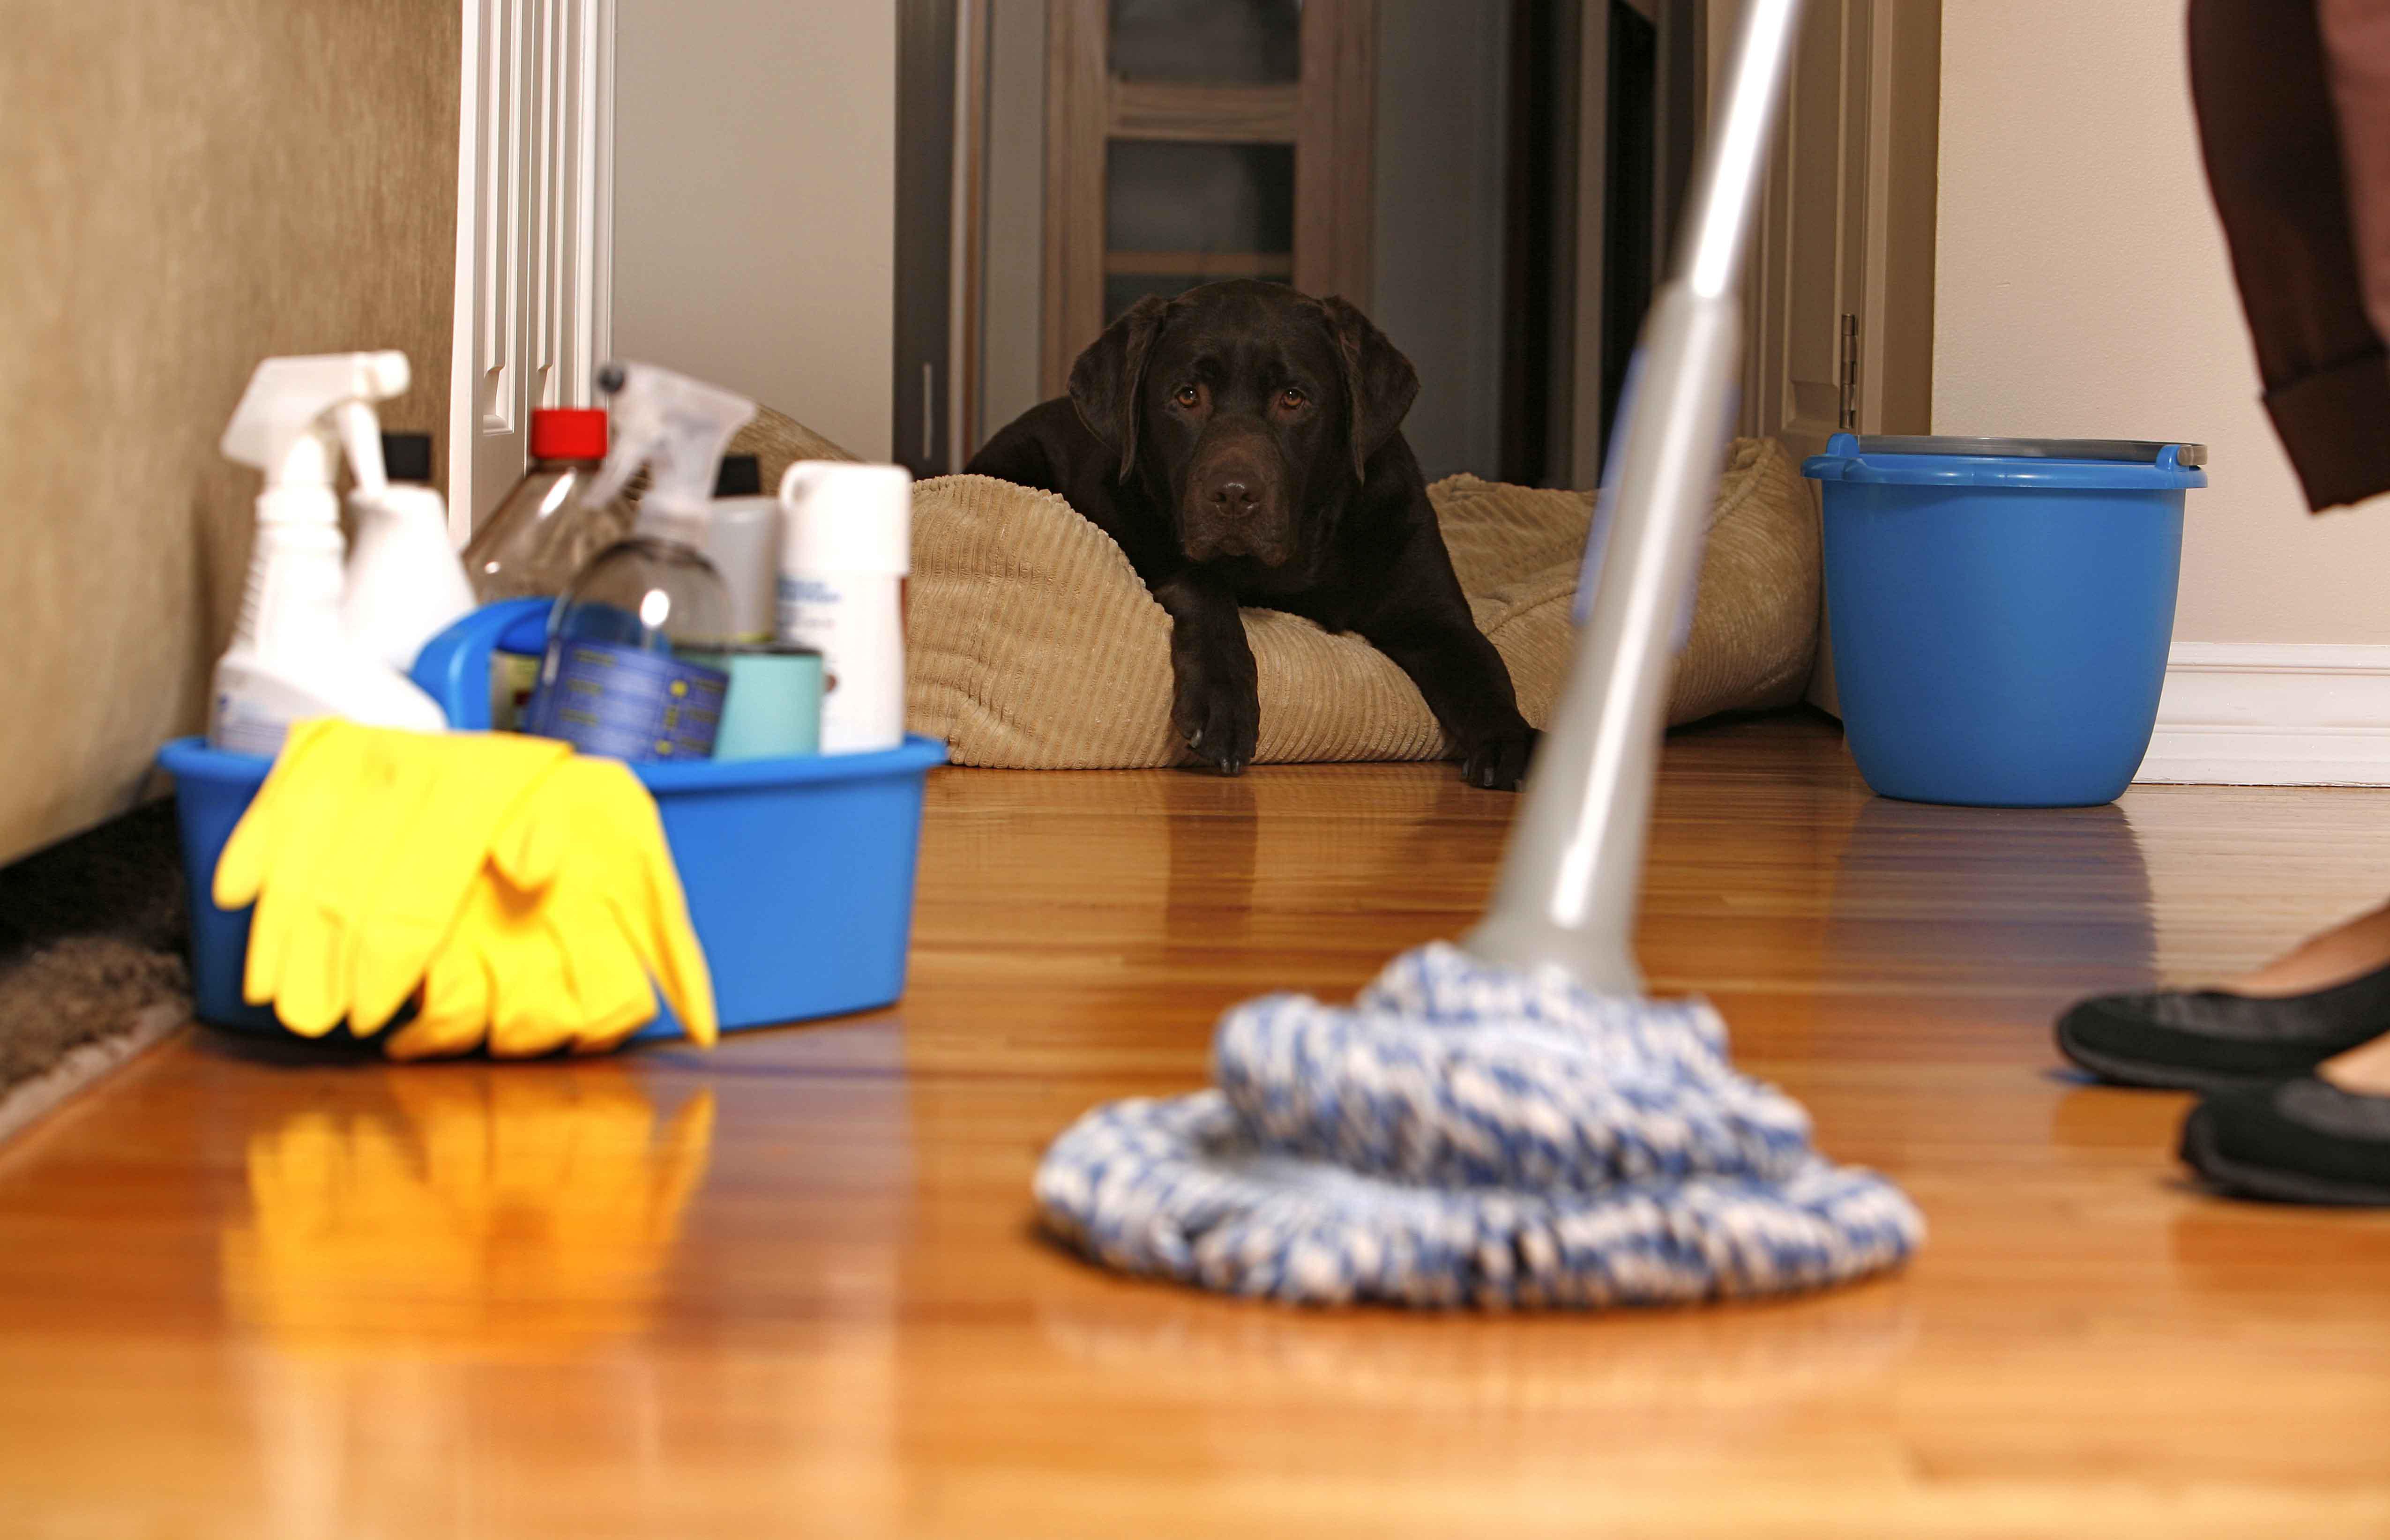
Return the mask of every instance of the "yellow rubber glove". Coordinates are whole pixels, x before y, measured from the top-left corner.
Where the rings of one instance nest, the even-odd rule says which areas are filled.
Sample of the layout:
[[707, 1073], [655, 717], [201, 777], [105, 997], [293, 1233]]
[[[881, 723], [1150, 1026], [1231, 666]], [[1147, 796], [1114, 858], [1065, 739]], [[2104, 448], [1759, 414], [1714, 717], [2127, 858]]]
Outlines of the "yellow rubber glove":
[[[272, 1001], [295, 940], [314, 907], [305, 896], [315, 853], [328, 848], [347, 805], [341, 791], [365, 778], [366, 758], [375, 746], [369, 734], [338, 732], [339, 723], [328, 719], [294, 724], [270, 773], [225, 846], [213, 875], [212, 896], [218, 906], [230, 910], [256, 904], [245, 963], [244, 997], [252, 1005]], [[298, 949], [321, 963], [337, 950], [337, 940], [317, 930], [309, 932]]]
[[654, 1018], [653, 975], [692, 1040], [709, 1046], [718, 1035], [709, 972], [688, 920], [685, 899], [650, 795], [625, 765], [611, 760], [575, 758], [553, 770], [493, 843], [491, 862], [470, 890], [454, 931], [429, 965], [423, 1007], [416, 1020], [393, 1034], [388, 1051], [400, 1059], [466, 1053], [484, 1043], [496, 1057], [536, 1057], [568, 1046], [582, 1053], [608, 1052]]
[[[691, 1040], [711, 1046], [719, 1037], [715, 1004], [705, 956], [696, 939], [682, 887], [653, 799], [627, 764], [610, 759], [576, 757], [555, 772], [543, 788], [543, 801], [553, 792], [564, 816], [553, 817], [554, 807], [528, 808], [493, 843], [493, 861], [521, 886], [553, 869], [559, 900], [548, 911], [548, 922], [565, 941], [612, 924], [662, 991]], [[584, 972], [580, 986], [587, 995], [619, 997], [622, 986], [595, 982]], [[586, 1032], [580, 1042], [588, 1052], [613, 1046], [603, 1032]], [[591, 954], [594, 965], [612, 956], [603, 951]]]
[[[330, 721], [301, 724], [224, 851], [214, 875], [214, 901], [229, 910], [255, 902], [243, 995], [254, 1005], [271, 1000], [283, 1024], [302, 1035], [322, 1035], [345, 1016], [359, 1037], [378, 1032], [416, 988], [488, 856], [491, 842], [543, 776], [571, 759], [570, 746], [553, 740], [500, 734], [428, 735]], [[512, 869], [520, 884], [535, 886], [553, 875], [535, 865], [561, 853], [551, 846], [518, 850]]]
[[497, 1057], [533, 1057], [569, 1046], [587, 1053], [612, 1047], [656, 1016], [656, 997], [631, 943], [585, 891], [580, 863], [567, 865], [545, 891], [524, 893], [490, 864], [474, 882], [452, 932], [428, 966], [422, 1007], [414, 1020], [393, 1032], [386, 1047], [394, 1059], [456, 1056], [484, 1045]]

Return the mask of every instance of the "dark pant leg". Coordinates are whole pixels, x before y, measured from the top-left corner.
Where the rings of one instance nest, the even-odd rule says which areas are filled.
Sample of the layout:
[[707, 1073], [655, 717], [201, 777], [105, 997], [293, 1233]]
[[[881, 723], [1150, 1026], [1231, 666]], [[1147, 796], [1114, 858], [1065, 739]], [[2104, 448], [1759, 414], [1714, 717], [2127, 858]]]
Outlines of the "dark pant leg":
[[2189, 15], [2191, 74], [2205, 162], [2258, 357], [2267, 407], [2315, 509], [2352, 503], [2390, 490], [2390, 357], [2368, 315], [2349, 216], [2342, 151], [2313, 0], [2191, 0]]

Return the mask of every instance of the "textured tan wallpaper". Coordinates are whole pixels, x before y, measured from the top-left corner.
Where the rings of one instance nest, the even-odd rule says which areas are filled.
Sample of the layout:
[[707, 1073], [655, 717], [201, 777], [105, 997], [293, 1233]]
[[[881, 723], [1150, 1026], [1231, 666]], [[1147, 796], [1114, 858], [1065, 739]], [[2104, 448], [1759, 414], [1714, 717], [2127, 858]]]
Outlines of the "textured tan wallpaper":
[[250, 543], [256, 473], [224, 464], [214, 444], [255, 361], [263, 355], [396, 346], [411, 357], [416, 388], [383, 412], [389, 428], [444, 427], [454, 253], [460, 8], [454, 0], [0, 0], [0, 861], [129, 806], [161, 740], [201, 727], [208, 674], [236, 620]]

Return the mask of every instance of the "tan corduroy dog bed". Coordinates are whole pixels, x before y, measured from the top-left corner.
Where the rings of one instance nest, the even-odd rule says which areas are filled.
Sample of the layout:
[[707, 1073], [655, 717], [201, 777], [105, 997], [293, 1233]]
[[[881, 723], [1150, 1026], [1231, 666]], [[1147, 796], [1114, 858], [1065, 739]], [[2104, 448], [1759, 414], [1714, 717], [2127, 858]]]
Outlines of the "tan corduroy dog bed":
[[[1170, 622], [1116, 545], [1059, 496], [978, 476], [945, 476], [916, 487], [907, 627], [910, 729], [946, 740], [956, 764], [1023, 768], [1125, 768], [1172, 765], [1187, 757], [1171, 725]], [[1788, 453], [1773, 440], [1736, 440], [1712, 518], [1691, 642], [1674, 683], [1669, 719], [1679, 724], [1728, 710], [1787, 706], [1800, 699], [1811, 669], [1819, 608], [1820, 548], [1815, 504]], [[1475, 620], [1505, 658], [1528, 722], [1543, 726], [1572, 650], [1571, 605], [1594, 501], [1590, 493], [1526, 489], [1455, 475], [1429, 489]], [[1446, 754], [1445, 738], [1409, 678], [1367, 642], [1278, 611], [1248, 609], [1243, 615], [1258, 667], [1261, 724], [1256, 763], [1433, 759]]]

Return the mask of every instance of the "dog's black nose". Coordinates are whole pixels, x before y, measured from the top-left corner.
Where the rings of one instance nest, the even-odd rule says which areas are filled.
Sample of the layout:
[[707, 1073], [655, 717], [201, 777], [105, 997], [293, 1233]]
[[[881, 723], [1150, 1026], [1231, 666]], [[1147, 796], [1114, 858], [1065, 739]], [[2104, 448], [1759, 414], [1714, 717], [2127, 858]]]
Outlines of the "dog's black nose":
[[1250, 510], [1255, 500], [1255, 495], [1250, 484], [1242, 481], [1231, 479], [1214, 483], [1209, 494], [1210, 501], [1223, 512], [1240, 513]]

